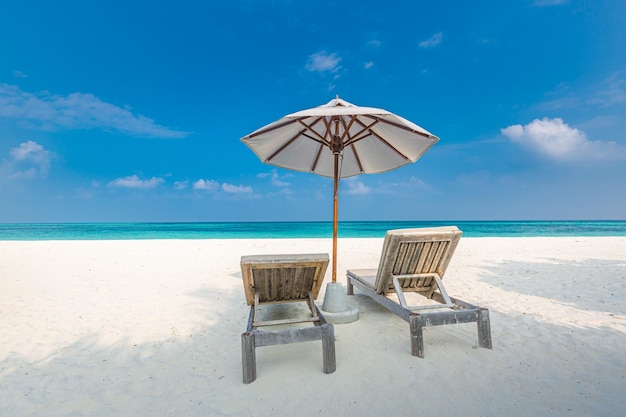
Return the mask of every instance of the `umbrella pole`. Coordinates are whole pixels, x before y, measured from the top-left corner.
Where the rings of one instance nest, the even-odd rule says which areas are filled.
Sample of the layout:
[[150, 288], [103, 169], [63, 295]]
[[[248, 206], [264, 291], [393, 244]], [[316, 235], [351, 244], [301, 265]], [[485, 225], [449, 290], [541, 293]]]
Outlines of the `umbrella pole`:
[[341, 323], [350, 323], [359, 319], [359, 312], [358, 308], [348, 305], [346, 292], [343, 289], [341, 283], [336, 282], [337, 258], [337, 242], [338, 220], [338, 197], [339, 175], [339, 153], [334, 153], [334, 191], [333, 236], [333, 249], [332, 282], [327, 283], [322, 309], [325, 319], [330, 323], [338, 324]]
[[333, 214], [333, 242], [332, 265], [332, 283], [336, 282], [337, 262], [337, 248], [338, 226], [338, 197], [339, 175], [339, 154], [335, 152], [334, 157], [334, 191]]

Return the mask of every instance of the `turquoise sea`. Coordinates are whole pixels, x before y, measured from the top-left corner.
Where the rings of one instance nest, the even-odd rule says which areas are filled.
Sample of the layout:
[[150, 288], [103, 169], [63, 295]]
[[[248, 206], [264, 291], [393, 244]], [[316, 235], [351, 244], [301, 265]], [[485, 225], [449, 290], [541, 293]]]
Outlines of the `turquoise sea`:
[[[44, 224], [0, 224], [0, 240], [118, 240], [141, 239], [220, 239], [245, 238], [332, 238], [332, 222], [217, 222], [215, 223], [66, 223]], [[388, 229], [457, 225], [464, 233], [464, 237], [493, 237], [582, 236], [626, 236], [626, 221], [366, 221], [339, 222], [339, 238], [382, 238]]]

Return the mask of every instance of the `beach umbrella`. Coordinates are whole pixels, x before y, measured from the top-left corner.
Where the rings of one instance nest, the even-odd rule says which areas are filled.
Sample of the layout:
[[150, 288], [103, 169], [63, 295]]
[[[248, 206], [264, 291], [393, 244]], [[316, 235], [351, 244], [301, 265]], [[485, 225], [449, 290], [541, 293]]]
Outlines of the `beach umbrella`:
[[366, 173], [382, 173], [416, 161], [437, 142], [438, 138], [419, 126], [401, 117], [382, 109], [356, 106], [337, 97], [327, 104], [290, 114], [249, 134], [241, 139], [264, 163], [296, 171], [312, 173], [332, 178], [334, 182], [333, 223], [332, 283], [336, 281], [338, 214], [338, 188], [340, 179]]

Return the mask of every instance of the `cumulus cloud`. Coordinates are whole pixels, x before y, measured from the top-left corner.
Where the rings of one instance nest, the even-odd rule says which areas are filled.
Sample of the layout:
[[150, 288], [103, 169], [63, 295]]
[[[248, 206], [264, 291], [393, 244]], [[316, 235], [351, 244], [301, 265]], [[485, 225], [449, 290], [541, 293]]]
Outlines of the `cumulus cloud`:
[[563, 161], [596, 160], [613, 160], [626, 158], [626, 147], [611, 141], [591, 141], [583, 131], [571, 127], [559, 118], [544, 118], [535, 120], [524, 126], [518, 124], [509, 126], [501, 130], [502, 134], [509, 138], [512, 142], [522, 145], [543, 156], [551, 159]]
[[443, 34], [442, 32], [438, 32], [431, 36], [430, 38], [420, 42], [419, 45], [422, 48], [428, 48], [433, 47], [438, 45], [442, 42], [443, 38]]
[[41, 145], [33, 141], [28, 141], [22, 143], [17, 147], [10, 150], [8, 159], [3, 160], [0, 171], [2, 175], [12, 179], [32, 179], [46, 177], [50, 168], [52, 159], [54, 159], [55, 154], [47, 150]]
[[65, 96], [51, 94], [47, 92], [35, 94], [21, 90], [18, 86], [4, 84], [0, 86], [0, 117], [17, 120], [23, 126], [34, 129], [49, 130], [93, 129], [112, 130], [132, 136], [155, 138], [184, 138], [191, 133], [175, 130], [157, 124], [151, 119], [141, 115], [136, 115], [129, 110], [103, 101], [92, 94], [76, 92]]
[[221, 191], [225, 193], [232, 194], [253, 194], [253, 190], [251, 186], [238, 185], [234, 185], [229, 183], [221, 183], [217, 181], [213, 180], [205, 179], [200, 179], [193, 183], [193, 189], [196, 190], [210, 192], [214, 192]]
[[329, 53], [326, 51], [321, 51], [310, 55], [306, 65], [306, 68], [308, 71], [321, 73], [328, 72], [335, 73], [341, 68], [339, 65], [341, 58], [335, 53]]
[[210, 180], [200, 179], [193, 183], [193, 190], [211, 191], [215, 191], [215, 190], [219, 189], [219, 182], [212, 180]]
[[253, 191], [252, 187], [248, 186], [238, 185], [234, 185], [227, 183], [223, 183], [221, 186], [222, 191], [227, 192], [225, 193], [240, 194], [251, 194], [254, 192]]
[[158, 186], [164, 182], [163, 178], [153, 177], [149, 179], [145, 180], [140, 179], [137, 175], [133, 175], [122, 178], [118, 178], [108, 183], [109, 187], [121, 188], [140, 189], [149, 189], [154, 188]]

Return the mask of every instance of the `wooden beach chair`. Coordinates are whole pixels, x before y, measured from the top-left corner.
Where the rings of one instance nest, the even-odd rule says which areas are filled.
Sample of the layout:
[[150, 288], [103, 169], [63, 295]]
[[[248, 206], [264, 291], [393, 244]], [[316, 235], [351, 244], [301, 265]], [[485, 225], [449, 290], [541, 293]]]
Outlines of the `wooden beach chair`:
[[[261, 346], [276, 345], [321, 340], [323, 352], [323, 372], [329, 374], [336, 370], [334, 330], [333, 324], [327, 323], [314, 301], [320, 290], [329, 261], [328, 254], [303, 254], [301, 255], [267, 255], [245, 256], [241, 257], [241, 268], [247, 304], [251, 306], [247, 328], [242, 335], [242, 355], [243, 383], [252, 383], [256, 378], [256, 359], [255, 348]], [[297, 314], [297, 317], [267, 318], [260, 307], [267, 304], [292, 303], [300, 302], [308, 307], [305, 314]]]
[[[476, 322], [478, 329], [478, 343], [480, 347], [492, 349], [489, 315], [488, 310], [449, 296], [446, 291], [442, 281], [445, 272], [461, 237], [462, 233], [456, 226], [431, 228], [390, 230], [386, 234], [378, 269], [356, 269], [347, 271], [347, 293], [352, 296], [355, 286], [365, 294], [410, 324], [411, 355], [424, 358], [423, 327], [460, 323]], [[410, 293], [416, 293], [426, 298], [410, 296], [422, 301], [418, 306], [408, 306], [406, 300]], [[398, 301], [391, 299], [394, 293]]]

